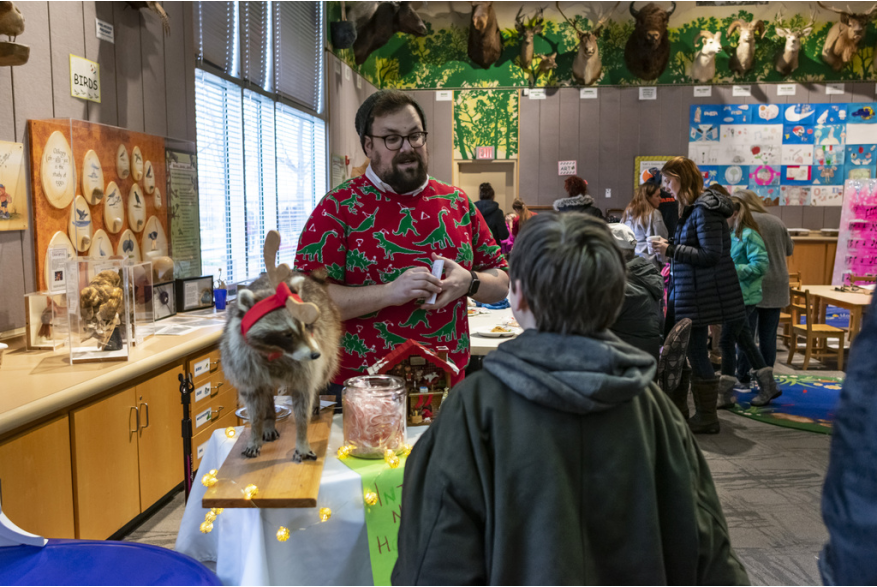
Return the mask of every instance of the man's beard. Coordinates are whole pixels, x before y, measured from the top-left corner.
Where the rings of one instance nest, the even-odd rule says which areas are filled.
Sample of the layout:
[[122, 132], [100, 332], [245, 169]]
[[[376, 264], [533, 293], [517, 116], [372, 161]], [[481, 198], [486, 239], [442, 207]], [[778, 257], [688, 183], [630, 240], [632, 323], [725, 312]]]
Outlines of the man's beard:
[[[382, 161], [378, 161], [375, 171], [379, 178], [400, 194], [411, 192], [421, 187], [427, 181], [427, 167], [423, 157], [419, 153], [413, 151], [396, 155], [389, 163], [389, 169], [385, 169]], [[402, 170], [398, 166], [402, 164], [415, 161], [419, 164], [415, 168]]]

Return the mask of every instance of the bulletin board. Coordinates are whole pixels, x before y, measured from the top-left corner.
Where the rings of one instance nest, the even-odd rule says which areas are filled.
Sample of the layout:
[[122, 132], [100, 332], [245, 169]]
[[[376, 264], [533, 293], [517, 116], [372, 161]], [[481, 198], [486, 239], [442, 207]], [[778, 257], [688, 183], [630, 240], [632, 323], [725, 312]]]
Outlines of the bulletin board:
[[[71, 166], [74, 177], [75, 195], [83, 195], [82, 182], [84, 158], [88, 150], [94, 150], [99, 160], [105, 187], [114, 181], [118, 188], [124, 210], [128, 211], [128, 200], [133, 184], [138, 183], [142, 191], [145, 218], [156, 217], [167, 238], [169, 238], [166, 186], [165, 138], [131, 131], [116, 127], [72, 119], [53, 119], [49, 120], [29, 120], [32, 202], [34, 214], [34, 236], [37, 285], [40, 291], [47, 290], [45, 275], [46, 254], [51, 240], [57, 231], [67, 234], [74, 202], [60, 209], [52, 205], [44, 191], [41, 179], [41, 166], [46, 145], [55, 130], [64, 136], [72, 152]], [[116, 157], [119, 145], [125, 145], [129, 157], [137, 146], [145, 163], [151, 161], [156, 190], [160, 193], [162, 206], [157, 208], [155, 194], [148, 194], [144, 185], [144, 178], [135, 183], [133, 171], [124, 179], [117, 174]], [[142, 243], [147, 236], [149, 221], [139, 231], [129, 226], [128, 213], [123, 214], [122, 227], [114, 233], [107, 229], [104, 219], [104, 199], [95, 204], [89, 204], [93, 234], [100, 229], [105, 230], [111, 243], [112, 253], [116, 251], [123, 234], [130, 228], [145, 260], [146, 247]], [[77, 254], [82, 257], [90, 256], [87, 250]]]
[[689, 157], [700, 167], [707, 185], [719, 183], [732, 192], [737, 189], [750, 189], [759, 195], [767, 206], [787, 205], [842, 206], [845, 181], [849, 179], [868, 180], [877, 175], [877, 103], [826, 104], [812, 104], [693, 105], [690, 110], [689, 131]]

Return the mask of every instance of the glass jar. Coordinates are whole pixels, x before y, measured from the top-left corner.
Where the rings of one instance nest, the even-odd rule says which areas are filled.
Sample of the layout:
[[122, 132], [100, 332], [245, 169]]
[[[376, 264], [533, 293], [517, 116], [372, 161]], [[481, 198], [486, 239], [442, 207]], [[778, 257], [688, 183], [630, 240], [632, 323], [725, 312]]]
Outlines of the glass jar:
[[401, 451], [406, 440], [407, 426], [407, 391], [403, 380], [399, 377], [387, 375], [353, 377], [346, 381], [342, 396], [344, 443], [351, 448], [350, 455], [365, 458], [383, 458], [386, 450]]

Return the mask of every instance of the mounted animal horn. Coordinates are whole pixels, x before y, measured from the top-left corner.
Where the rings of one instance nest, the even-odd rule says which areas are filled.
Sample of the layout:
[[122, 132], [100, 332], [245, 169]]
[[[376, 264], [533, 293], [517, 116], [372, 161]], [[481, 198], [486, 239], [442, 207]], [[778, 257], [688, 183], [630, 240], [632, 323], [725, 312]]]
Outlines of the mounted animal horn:
[[671, 6], [666, 12], [666, 13], [668, 17], [672, 15], [675, 11], [676, 7], [676, 2], [671, 2]]
[[634, 7], [635, 2], [631, 2], [629, 8], [630, 14], [635, 18], [637, 18], [639, 13]]

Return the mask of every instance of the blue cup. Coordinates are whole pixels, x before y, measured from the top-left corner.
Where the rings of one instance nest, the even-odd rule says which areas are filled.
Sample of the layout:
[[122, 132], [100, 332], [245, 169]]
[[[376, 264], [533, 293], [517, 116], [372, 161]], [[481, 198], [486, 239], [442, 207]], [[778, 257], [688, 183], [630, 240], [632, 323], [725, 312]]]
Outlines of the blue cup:
[[214, 292], [215, 306], [217, 310], [226, 310], [227, 289], [215, 289]]

